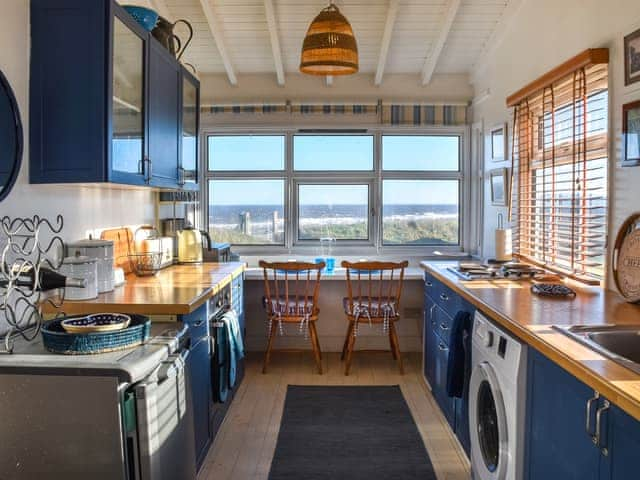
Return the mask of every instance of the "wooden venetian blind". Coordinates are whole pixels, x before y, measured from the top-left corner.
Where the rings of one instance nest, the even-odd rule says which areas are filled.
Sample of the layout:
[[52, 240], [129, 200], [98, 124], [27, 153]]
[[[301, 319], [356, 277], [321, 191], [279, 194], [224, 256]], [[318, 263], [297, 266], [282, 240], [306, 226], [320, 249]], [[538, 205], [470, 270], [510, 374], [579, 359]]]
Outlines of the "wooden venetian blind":
[[586, 51], [550, 72], [507, 99], [508, 106], [513, 107], [512, 195], [509, 214], [514, 228], [514, 249], [519, 256], [550, 269], [590, 283], [598, 283], [604, 274], [607, 232], [608, 100], [608, 49], [595, 49]]

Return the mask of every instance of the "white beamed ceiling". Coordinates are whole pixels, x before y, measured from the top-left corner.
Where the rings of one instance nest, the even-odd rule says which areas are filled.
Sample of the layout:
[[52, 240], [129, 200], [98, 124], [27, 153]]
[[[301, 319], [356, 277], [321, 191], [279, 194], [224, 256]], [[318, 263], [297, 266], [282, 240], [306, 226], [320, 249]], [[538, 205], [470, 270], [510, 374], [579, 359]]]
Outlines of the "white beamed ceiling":
[[[265, 11], [264, 0], [203, 0], [209, 2], [223, 40], [223, 44], [232, 66], [241, 81], [243, 74], [273, 73], [275, 78], [276, 68]], [[414, 74], [419, 77], [441, 32], [441, 27], [451, 0], [400, 0], [383, 74]], [[462, 0], [436, 63], [435, 74], [470, 74], [499, 24], [510, 0]], [[337, 0], [336, 4], [352, 24], [358, 44], [360, 61], [360, 75], [375, 76], [389, 4], [389, 0]], [[184, 18], [194, 26], [194, 38], [182, 60], [194, 65], [200, 74], [226, 74], [225, 67], [199, 0], [136, 0], [138, 4], [164, 3], [173, 20]], [[274, 8], [285, 75], [298, 72], [300, 49], [309, 23], [328, 2], [321, 0], [272, 0]], [[176, 27], [179, 37], [184, 36], [182, 27]]]

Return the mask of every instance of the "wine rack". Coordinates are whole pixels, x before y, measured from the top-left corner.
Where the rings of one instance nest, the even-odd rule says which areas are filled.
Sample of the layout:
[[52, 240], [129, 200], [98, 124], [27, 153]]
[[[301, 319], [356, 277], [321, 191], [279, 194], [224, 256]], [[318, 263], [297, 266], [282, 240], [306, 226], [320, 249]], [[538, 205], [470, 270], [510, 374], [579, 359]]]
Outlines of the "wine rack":
[[[21, 337], [29, 342], [38, 336], [43, 319], [42, 308], [47, 302], [58, 308], [63, 301], [64, 289], [57, 295], [42, 291], [40, 284], [40, 270], [46, 268], [55, 271], [59, 269], [63, 260], [64, 244], [60, 234], [64, 223], [62, 215], [58, 215], [54, 223], [35, 214], [33, 217], [22, 217], [12, 218], [5, 216], [0, 219], [0, 353], [12, 353], [15, 338]], [[30, 272], [31, 283], [22, 281], [25, 271]]]

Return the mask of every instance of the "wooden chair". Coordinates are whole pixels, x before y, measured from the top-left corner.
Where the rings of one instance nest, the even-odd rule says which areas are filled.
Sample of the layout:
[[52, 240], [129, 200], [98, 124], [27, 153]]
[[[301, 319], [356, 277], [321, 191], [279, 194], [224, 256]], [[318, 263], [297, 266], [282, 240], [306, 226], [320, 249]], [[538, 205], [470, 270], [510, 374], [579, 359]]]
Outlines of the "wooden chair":
[[409, 265], [407, 261], [399, 263], [387, 262], [361, 262], [353, 263], [344, 260], [341, 264], [346, 269], [348, 296], [343, 299], [343, 307], [349, 323], [341, 358], [345, 363], [345, 375], [349, 374], [359, 324], [364, 323], [382, 325], [383, 331], [388, 334], [392, 356], [398, 363], [400, 373], [404, 374], [403, 363], [395, 324], [400, 318], [400, 302], [405, 268]]
[[260, 260], [259, 265], [263, 269], [265, 288], [264, 306], [266, 311], [269, 325], [268, 332], [268, 343], [264, 358], [263, 373], [266, 373], [272, 350], [274, 338], [279, 330], [282, 335], [282, 324], [298, 324], [301, 330], [305, 335], [309, 333], [314, 356], [319, 374], [323, 374], [322, 363], [322, 356], [315, 323], [319, 315], [318, 297], [321, 273], [325, 263], [287, 262], [279, 262], [271, 263]]

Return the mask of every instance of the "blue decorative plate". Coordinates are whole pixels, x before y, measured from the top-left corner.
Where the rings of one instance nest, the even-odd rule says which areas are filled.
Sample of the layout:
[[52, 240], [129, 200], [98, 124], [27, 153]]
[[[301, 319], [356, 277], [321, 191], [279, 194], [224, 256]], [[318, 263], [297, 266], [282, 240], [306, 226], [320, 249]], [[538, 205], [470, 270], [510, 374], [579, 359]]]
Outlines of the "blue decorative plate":
[[61, 325], [64, 330], [70, 333], [74, 333], [78, 334], [96, 332], [107, 332], [120, 330], [128, 327], [131, 320], [130, 316], [122, 314], [110, 313], [102, 313], [100, 314], [95, 314], [84, 317], [69, 318], [65, 320], [61, 321]]

